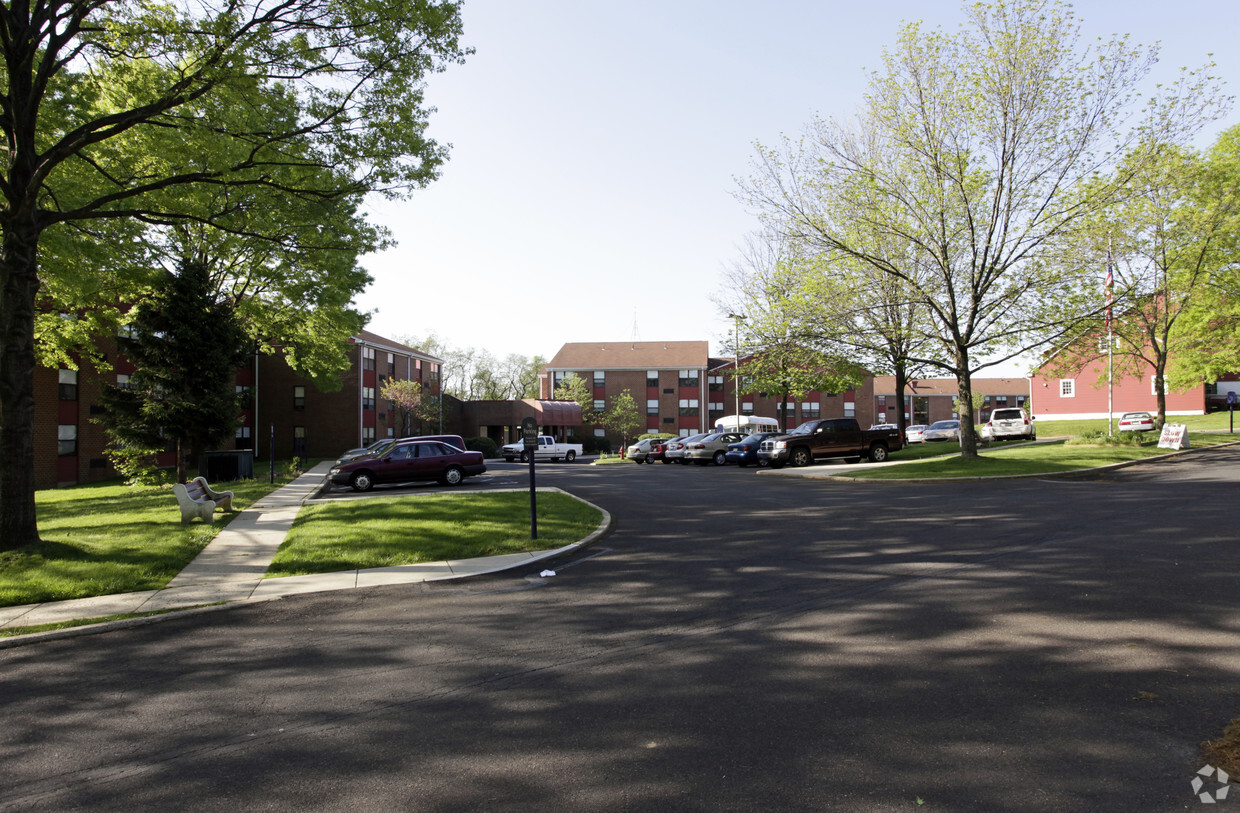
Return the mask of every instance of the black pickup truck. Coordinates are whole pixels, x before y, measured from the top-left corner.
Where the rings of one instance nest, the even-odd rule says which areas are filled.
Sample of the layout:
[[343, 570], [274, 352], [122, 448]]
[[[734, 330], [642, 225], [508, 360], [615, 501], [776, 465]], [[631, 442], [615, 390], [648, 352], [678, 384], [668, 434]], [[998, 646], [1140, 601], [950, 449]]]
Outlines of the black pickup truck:
[[772, 468], [779, 468], [787, 464], [794, 466], [806, 466], [819, 459], [844, 458], [851, 462], [859, 462], [863, 456], [874, 462], [884, 462], [891, 451], [902, 449], [903, 439], [898, 428], [862, 430], [854, 418], [836, 418], [806, 421], [787, 434], [769, 438], [762, 443], [757, 453], [760, 461], [766, 460]]

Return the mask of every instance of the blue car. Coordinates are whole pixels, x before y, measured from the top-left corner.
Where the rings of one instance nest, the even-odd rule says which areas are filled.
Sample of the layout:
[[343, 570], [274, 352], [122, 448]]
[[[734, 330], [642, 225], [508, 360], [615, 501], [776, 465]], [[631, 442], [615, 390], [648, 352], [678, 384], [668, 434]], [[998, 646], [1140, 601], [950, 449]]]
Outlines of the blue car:
[[726, 463], [744, 467], [750, 464], [765, 465], [765, 461], [760, 461], [756, 453], [763, 440], [782, 434], [778, 432], [765, 432], [753, 434], [736, 443], [729, 444], [725, 456]]

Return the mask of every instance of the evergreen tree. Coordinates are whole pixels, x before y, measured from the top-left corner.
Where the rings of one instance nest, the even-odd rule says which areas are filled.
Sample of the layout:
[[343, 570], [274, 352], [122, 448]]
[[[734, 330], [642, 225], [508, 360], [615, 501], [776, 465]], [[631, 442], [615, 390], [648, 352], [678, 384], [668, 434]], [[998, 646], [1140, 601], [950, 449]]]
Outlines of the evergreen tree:
[[121, 338], [121, 350], [136, 367], [127, 387], [104, 386], [103, 399], [108, 411], [100, 420], [111, 440], [108, 454], [121, 465], [127, 449], [161, 448], [171, 442], [177, 451], [176, 481], [185, 482], [185, 458], [194, 459], [232, 436], [238, 423], [240, 407], [234, 384], [237, 367], [248, 358], [246, 333], [231, 307], [217, 295], [207, 266], [195, 260], [183, 260], [175, 273], [167, 273], [166, 284], [152, 297], [137, 304], [132, 315], [130, 336]]

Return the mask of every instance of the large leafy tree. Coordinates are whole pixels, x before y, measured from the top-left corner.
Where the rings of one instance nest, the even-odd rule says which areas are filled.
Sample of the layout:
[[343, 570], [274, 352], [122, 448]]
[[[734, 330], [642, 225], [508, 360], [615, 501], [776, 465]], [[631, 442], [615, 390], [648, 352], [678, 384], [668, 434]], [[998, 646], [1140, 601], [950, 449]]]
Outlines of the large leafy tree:
[[[1079, 48], [1079, 28], [1067, 4], [1042, 0], [1001, 0], [967, 6], [968, 25], [953, 33], [923, 31], [916, 23], [906, 27], [895, 47], [884, 55], [884, 71], [874, 75], [855, 127], [831, 121], [815, 121], [802, 141], [787, 140], [781, 148], [760, 150], [757, 176], [745, 189], [772, 227], [827, 254], [845, 255], [897, 280], [924, 308], [940, 350], [924, 360], [957, 379], [962, 422], [973, 423], [971, 377], [984, 368], [1051, 343], [1100, 313], [1095, 270], [1074, 265], [1057, 250], [1086, 217], [1112, 204], [1128, 178], [1108, 174], [1109, 183], [1085, 183], [1110, 170], [1122, 154], [1140, 143], [1180, 143], [1206, 121], [1214, 96], [1203, 79], [1190, 73], [1157, 95], [1135, 126], [1128, 122], [1141, 83], [1155, 59], [1155, 51], [1131, 48], [1122, 40]], [[888, 249], [894, 245], [914, 249], [910, 263], [894, 263]], [[977, 455], [971, 435], [962, 443], [962, 455]], [[1139, 168], [1147, 157], [1137, 154], [1130, 168]]]
[[[137, 5], [116, 0], [39, 0], [0, 5], [0, 123], [7, 153], [0, 175], [0, 457], [0, 549], [12, 549], [38, 540], [33, 483], [33, 387], [35, 314], [41, 291], [96, 290], [89, 262], [40, 265], [48, 235], [61, 231], [65, 246], [76, 236], [114, 231], [99, 222], [134, 220], [160, 229], [196, 222], [257, 237], [272, 237], [244, 229], [244, 190], [266, 187], [292, 200], [354, 203], [368, 191], [396, 194], [432, 181], [447, 153], [425, 134], [429, 110], [422, 99], [425, 77], [463, 59], [458, 2], [428, 0], [251, 0], [215, 5]], [[103, 269], [117, 290], [127, 290], [130, 278], [123, 263]], [[204, 205], [203, 188], [219, 194], [213, 205]]]
[[136, 367], [127, 387], [108, 385], [101, 392], [107, 412], [100, 417], [112, 449], [123, 453], [128, 448], [148, 449], [170, 443], [176, 448], [176, 481], [186, 481], [186, 459], [194, 460], [232, 435], [238, 423], [240, 408], [233, 384], [237, 368], [253, 350], [231, 305], [221, 301], [205, 264], [187, 259], [175, 273], [166, 273], [163, 286], [134, 309], [127, 336], [120, 339], [122, 350]]

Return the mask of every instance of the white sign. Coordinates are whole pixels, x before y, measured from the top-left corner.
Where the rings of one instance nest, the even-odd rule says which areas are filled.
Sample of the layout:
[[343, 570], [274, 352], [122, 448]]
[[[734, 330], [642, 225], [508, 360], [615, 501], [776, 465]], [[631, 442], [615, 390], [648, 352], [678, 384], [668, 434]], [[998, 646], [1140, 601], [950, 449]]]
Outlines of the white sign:
[[1180, 424], [1164, 424], [1158, 445], [1158, 448], [1181, 449], [1185, 449], [1190, 448], [1190, 444], [1186, 425]]

